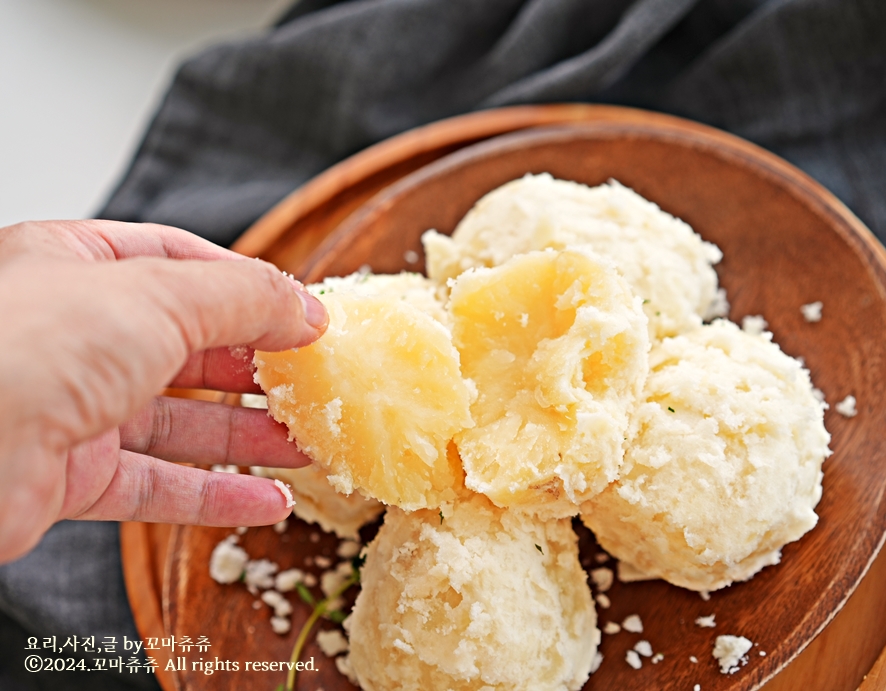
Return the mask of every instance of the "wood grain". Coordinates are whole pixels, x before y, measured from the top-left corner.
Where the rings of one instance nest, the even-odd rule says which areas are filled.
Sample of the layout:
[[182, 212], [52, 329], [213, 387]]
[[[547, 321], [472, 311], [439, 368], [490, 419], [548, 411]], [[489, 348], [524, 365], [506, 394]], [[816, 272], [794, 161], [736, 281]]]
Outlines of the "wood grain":
[[[886, 572], [882, 556], [847, 607], [797, 659], [773, 679], [834, 616], [872, 562], [884, 532], [883, 478], [886, 467], [875, 432], [883, 427], [883, 348], [871, 334], [884, 333], [884, 250], [839, 202], [808, 178], [775, 157], [733, 137], [672, 118], [619, 109], [586, 107], [580, 117], [599, 128], [584, 149], [565, 143], [554, 153], [514, 139], [483, 144], [424, 168], [381, 191], [322, 243], [339, 219], [413, 164], [397, 168], [393, 149], [374, 152], [375, 161], [363, 160], [362, 171], [386, 171], [374, 185], [360, 186], [359, 175], [337, 187], [332, 177], [308, 185], [288, 201], [288, 210], [251, 237], [253, 255], [264, 242], [284, 269], [316, 277], [326, 273], [345, 273], [368, 261], [378, 271], [403, 269], [406, 249], [419, 250], [418, 235], [430, 226], [446, 232], [482, 193], [523, 172], [544, 170], [593, 184], [614, 176], [688, 221], [727, 252], [719, 273], [733, 303], [732, 317], [763, 312], [787, 352], [805, 355], [817, 382], [834, 402], [850, 391], [859, 399], [861, 414], [849, 421], [829, 412], [826, 424], [833, 434], [835, 454], [827, 463], [821, 525], [813, 533], [785, 550], [784, 564], [715, 596], [702, 613], [700, 598], [663, 584], [633, 584], [613, 593], [613, 617], [638, 610], [650, 626], [648, 636], [654, 647], [667, 641], [665, 662], [607, 682], [598, 672], [586, 688], [685, 688], [721, 689], [769, 688], [855, 689], [886, 640], [884, 621]], [[181, 529], [171, 555], [166, 605], [170, 626], [186, 626], [194, 598], [204, 598], [208, 609], [200, 610], [221, 634], [219, 650], [260, 649], [267, 659], [285, 657], [288, 642], [272, 635], [265, 641], [255, 621], [251, 600], [234, 600], [205, 577], [204, 553], [218, 536], [199, 529]], [[717, 674], [710, 657], [710, 643], [685, 622], [712, 610], [731, 632], [747, 635], [768, 653], [731, 678]], [[798, 305], [823, 298], [826, 320], [814, 328], [801, 319]], [[191, 677], [183, 688], [222, 689], [223, 675]], [[685, 646], [696, 646], [705, 669], [677, 664]], [[614, 663], [628, 642], [604, 641], [603, 652]], [[237, 688], [269, 688], [265, 681], [237, 676]], [[351, 686], [339, 678], [323, 685], [327, 691]], [[278, 554], [269, 535], [255, 547]], [[291, 251], [303, 228], [316, 233]], [[420, 143], [412, 142], [416, 164], [424, 161]], [[336, 210], [339, 191], [351, 200]], [[313, 206], [298, 195], [313, 193]], [[532, 139], [538, 132], [515, 135]]]

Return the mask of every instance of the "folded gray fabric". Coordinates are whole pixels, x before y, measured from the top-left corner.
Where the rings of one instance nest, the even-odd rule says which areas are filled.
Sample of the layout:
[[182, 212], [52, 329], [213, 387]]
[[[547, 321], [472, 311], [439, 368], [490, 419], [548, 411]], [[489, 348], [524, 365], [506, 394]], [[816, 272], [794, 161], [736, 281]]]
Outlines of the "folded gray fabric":
[[[886, 237], [886, 3], [881, 0], [450, 0], [303, 0], [265, 35], [214, 47], [182, 65], [130, 168], [100, 215], [106, 218], [173, 224], [227, 245], [272, 205], [305, 181], [346, 156], [405, 129], [463, 112], [518, 103], [568, 101], [618, 103], [675, 113], [737, 133], [786, 157], [836, 192], [882, 239]], [[55, 527], [32, 554], [0, 569], [0, 689], [80, 688], [84, 679], [22, 672], [23, 646], [28, 636], [136, 635], [122, 585], [116, 525], [65, 522]], [[103, 674], [88, 676], [88, 689], [156, 688], [152, 676]]]
[[271, 206], [302, 183], [345, 156], [406, 129], [462, 112], [517, 103], [571, 101], [622, 103], [675, 113], [729, 130], [769, 148], [808, 171], [843, 199], [882, 239], [886, 234], [886, 3], [879, 0], [583, 0], [356, 0], [336, 4], [315, 2], [263, 36], [218, 46], [183, 64], [129, 171], [101, 214], [106, 218], [174, 224], [227, 245]]

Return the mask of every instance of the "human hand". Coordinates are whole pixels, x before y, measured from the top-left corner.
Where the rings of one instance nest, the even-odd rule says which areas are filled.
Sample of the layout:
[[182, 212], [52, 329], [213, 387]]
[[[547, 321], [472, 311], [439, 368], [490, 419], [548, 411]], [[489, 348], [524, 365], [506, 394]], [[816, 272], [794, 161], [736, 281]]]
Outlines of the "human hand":
[[54, 522], [64, 519], [131, 520], [228, 526], [271, 524], [289, 515], [282, 495], [270, 480], [244, 475], [214, 473], [175, 464], [181, 462], [298, 467], [309, 462], [287, 439], [286, 430], [261, 411], [190, 400], [156, 397], [165, 386], [205, 388], [236, 392], [259, 392], [252, 378], [251, 349], [278, 350], [309, 344], [325, 330], [327, 316], [320, 302], [267, 263], [248, 259], [178, 229], [162, 226], [96, 221], [28, 223], [0, 229], [0, 562], [11, 560], [31, 549]]

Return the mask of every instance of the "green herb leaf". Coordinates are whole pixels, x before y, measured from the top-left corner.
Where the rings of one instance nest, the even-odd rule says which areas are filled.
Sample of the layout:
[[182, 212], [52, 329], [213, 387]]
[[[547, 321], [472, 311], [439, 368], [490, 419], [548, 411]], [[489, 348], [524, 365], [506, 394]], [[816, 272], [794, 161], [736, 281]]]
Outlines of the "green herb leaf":
[[308, 589], [303, 583], [296, 584], [296, 589], [299, 596], [304, 602], [310, 606], [315, 606], [315, 600], [313, 596]]
[[343, 612], [340, 610], [334, 610], [327, 613], [327, 618], [337, 624], [340, 624], [347, 618], [348, 614]]

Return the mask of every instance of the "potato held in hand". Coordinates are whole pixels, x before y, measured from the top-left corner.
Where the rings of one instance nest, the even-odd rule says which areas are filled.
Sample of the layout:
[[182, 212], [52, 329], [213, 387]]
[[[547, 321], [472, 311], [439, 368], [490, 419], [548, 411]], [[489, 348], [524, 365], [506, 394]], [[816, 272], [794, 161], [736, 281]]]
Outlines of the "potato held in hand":
[[387, 295], [364, 295], [348, 291], [321, 295], [330, 315], [330, 325], [324, 337], [308, 347], [278, 353], [256, 352], [257, 381], [268, 394], [269, 407], [274, 418], [286, 424], [301, 450], [329, 471], [329, 480], [338, 490], [349, 495], [354, 489], [383, 502], [411, 510], [436, 506], [455, 497], [455, 490], [463, 484], [463, 474], [456, 455], [447, 452], [454, 433], [472, 425], [469, 387], [460, 375], [459, 356], [444, 325], [405, 300]]
[[640, 392], [647, 370], [648, 332], [640, 301], [608, 262], [584, 249], [549, 250], [517, 256], [498, 267], [469, 270], [454, 281], [449, 307], [455, 344], [461, 354], [463, 375], [475, 381], [479, 395], [471, 410], [477, 426], [455, 437], [464, 465], [468, 487], [487, 496], [499, 506], [523, 509], [544, 518], [574, 516], [580, 503], [600, 492], [617, 477], [623, 457], [623, 444], [628, 424], [628, 409]]

